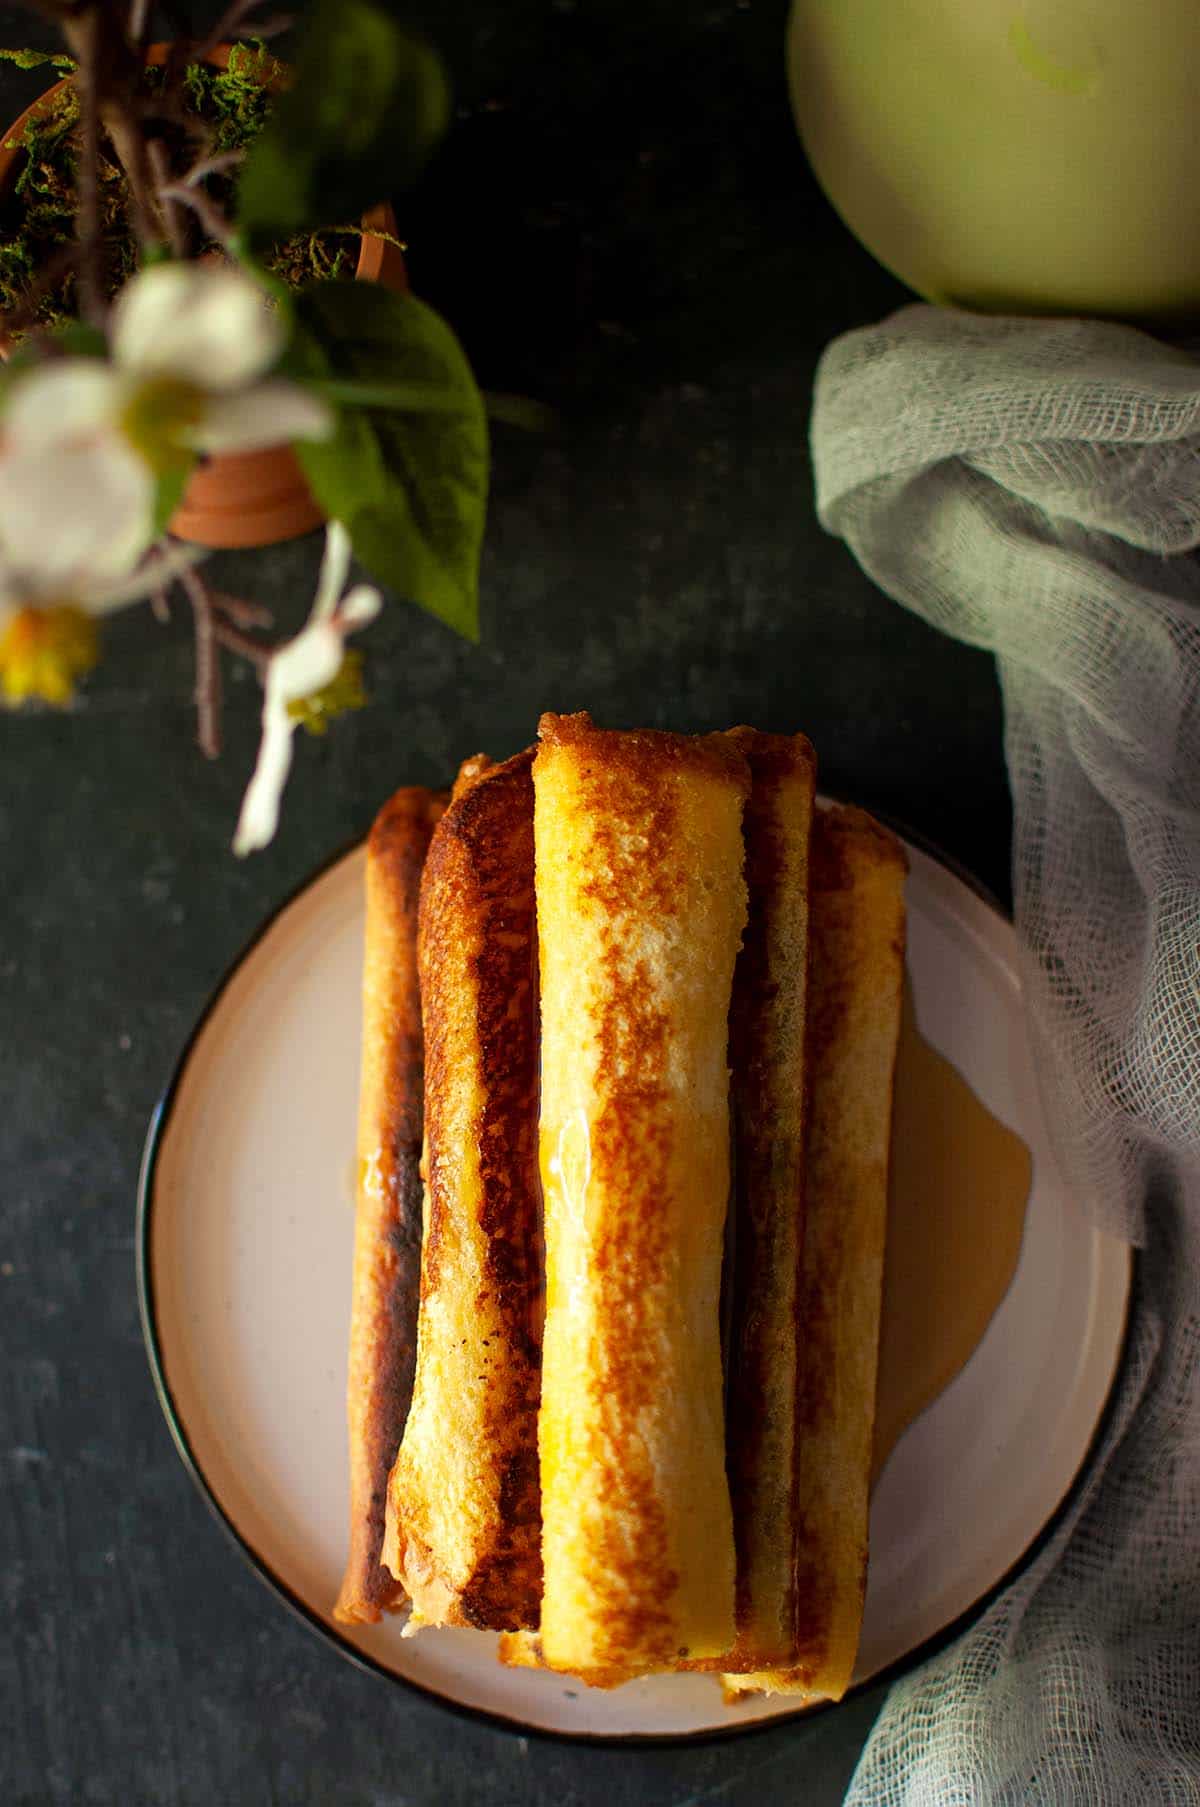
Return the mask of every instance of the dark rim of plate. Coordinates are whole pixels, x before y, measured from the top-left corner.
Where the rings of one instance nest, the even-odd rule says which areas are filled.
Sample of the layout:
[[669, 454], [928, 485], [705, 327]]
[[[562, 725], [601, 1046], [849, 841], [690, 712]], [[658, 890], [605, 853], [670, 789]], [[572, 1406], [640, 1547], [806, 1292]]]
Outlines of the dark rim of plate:
[[[305, 1626], [359, 1669], [404, 1687], [460, 1717], [517, 1735], [557, 1743], [615, 1747], [699, 1744], [749, 1736], [787, 1727], [798, 1732], [842, 1703], [821, 1702], [750, 1721], [688, 1732], [616, 1734], [551, 1730], [463, 1702], [389, 1668], [358, 1648], [332, 1624], [311, 1609], [238, 1529], [217, 1498], [191, 1446], [183, 1418], [170, 1388], [158, 1331], [151, 1266], [150, 1243], [158, 1157], [171, 1112], [196, 1045], [231, 980], [278, 921], [313, 885], [365, 844], [359, 836], [327, 858], [279, 902], [227, 967], [183, 1046], [149, 1124], [138, 1183], [135, 1246], [137, 1291], [143, 1335], [157, 1396], [182, 1463], [214, 1519], [251, 1570]], [[960, 1615], [885, 1668], [851, 1686], [845, 1700], [888, 1686], [938, 1654], [970, 1627], [1040, 1555], [1079, 1499], [1110, 1425], [1128, 1358], [1140, 1252], [1133, 1248], [1121, 1341], [1106, 1399], [1077, 1470], [1060, 1501], [1028, 1546], [1003, 1575]], [[977, 878], [925, 836], [887, 812], [872, 812], [896, 833], [948, 871], [1004, 921], [1012, 916]], [[830, 803], [846, 801], [834, 793], [821, 793]]]

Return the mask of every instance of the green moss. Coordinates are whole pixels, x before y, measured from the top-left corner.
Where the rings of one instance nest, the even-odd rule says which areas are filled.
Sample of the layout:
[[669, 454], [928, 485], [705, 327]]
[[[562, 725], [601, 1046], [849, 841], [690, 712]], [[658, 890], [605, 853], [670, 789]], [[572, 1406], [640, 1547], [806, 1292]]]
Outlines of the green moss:
[[214, 149], [218, 153], [245, 148], [254, 140], [269, 115], [272, 98], [267, 84], [273, 64], [261, 45], [234, 45], [231, 50], [227, 68], [223, 70], [207, 65], [189, 64], [184, 75], [185, 89], [195, 112], [209, 125], [214, 134]]
[[73, 72], [77, 66], [74, 59], [64, 54], [40, 52], [29, 49], [12, 50], [0, 48], [0, 60], [7, 61], [24, 70], [29, 70], [50, 65], [62, 74]]
[[[0, 314], [24, 307], [31, 282], [53, 257], [73, 240], [80, 108], [74, 88], [67, 88], [27, 123], [18, 142], [23, 150], [11, 190], [0, 207]], [[125, 178], [114, 157], [102, 146], [99, 170], [100, 216], [107, 254], [109, 286], [114, 290], [137, 268], [137, 246], [125, 216]], [[75, 276], [70, 273], [42, 297], [37, 309], [38, 324], [51, 325], [76, 315]]]
[[[80, 106], [75, 89], [67, 88], [23, 128], [17, 177], [0, 201], [0, 315], [25, 308], [33, 280], [74, 237]], [[236, 45], [225, 69], [189, 64], [183, 81], [191, 109], [209, 130], [214, 154], [247, 149], [270, 114], [272, 98], [268, 83], [273, 64], [261, 45]], [[319, 233], [298, 235], [277, 247], [268, 264], [289, 285], [354, 275], [360, 231], [352, 225], [332, 225]], [[102, 140], [99, 185], [108, 289], [113, 294], [137, 268], [138, 244], [127, 214], [125, 173]], [[40, 298], [35, 311], [37, 326], [47, 329], [77, 316], [75, 277], [70, 272]], [[207, 192], [228, 217], [236, 214], [236, 173], [209, 178]], [[164, 132], [174, 167], [181, 173], [195, 155], [184, 131], [173, 126]], [[38, 58], [37, 53], [0, 52], [25, 67], [52, 60], [56, 68], [72, 68], [69, 59]], [[191, 253], [214, 249], [189, 218]], [[148, 67], [143, 78], [151, 91], [162, 87], [162, 69]]]

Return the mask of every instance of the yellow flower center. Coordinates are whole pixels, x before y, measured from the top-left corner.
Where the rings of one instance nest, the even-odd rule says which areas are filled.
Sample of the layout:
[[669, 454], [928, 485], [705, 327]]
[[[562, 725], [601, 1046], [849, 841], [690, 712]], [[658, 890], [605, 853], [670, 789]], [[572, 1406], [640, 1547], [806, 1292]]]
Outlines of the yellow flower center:
[[145, 379], [132, 390], [121, 413], [120, 427], [128, 441], [158, 476], [165, 476], [189, 469], [197, 456], [189, 443], [190, 434], [203, 418], [207, 401], [206, 392], [197, 385], [176, 377], [163, 376]]
[[368, 699], [362, 680], [363, 655], [355, 650], [344, 653], [341, 665], [329, 684], [303, 698], [290, 701], [287, 706], [287, 714], [309, 733], [320, 736], [326, 733], [330, 722], [341, 714], [364, 707]]
[[0, 635], [0, 694], [8, 705], [16, 705], [36, 697], [60, 708], [70, 702], [77, 679], [92, 669], [98, 661], [98, 637], [94, 622], [82, 609], [68, 603], [41, 609], [26, 606], [15, 613]]

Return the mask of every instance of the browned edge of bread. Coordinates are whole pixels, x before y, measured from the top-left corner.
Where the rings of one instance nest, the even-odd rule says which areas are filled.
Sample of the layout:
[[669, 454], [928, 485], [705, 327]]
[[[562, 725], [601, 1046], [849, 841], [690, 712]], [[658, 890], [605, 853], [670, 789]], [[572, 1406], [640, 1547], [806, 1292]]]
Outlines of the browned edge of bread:
[[737, 1556], [736, 1639], [729, 1653], [704, 1665], [721, 1671], [758, 1670], [787, 1660], [794, 1652], [797, 1445], [794, 1377], [804, 1333], [797, 1316], [802, 1273], [805, 1175], [805, 1028], [808, 980], [809, 845], [816, 784], [816, 756], [806, 736], [773, 734], [739, 726], [728, 736], [749, 761], [752, 783], [743, 818], [749, 915], [735, 974], [730, 1016], [730, 1053], [734, 1183], [726, 1279], [730, 1295], [726, 1401], [726, 1466], [730, 1484]]
[[[538, 1073], [536, 934], [534, 922], [532, 748], [496, 765], [479, 756], [465, 763], [430, 848], [421, 893], [419, 955], [426, 1048], [425, 1131], [426, 1219], [421, 1281], [422, 1306], [440, 1288], [462, 1284], [444, 1254], [464, 1231], [462, 1212], [475, 1209], [485, 1242], [480, 1307], [493, 1315], [488, 1336], [478, 1330], [470, 1348], [473, 1376], [486, 1386], [480, 1417], [465, 1425], [454, 1398], [436, 1399], [443, 1372], [434, 1351], [426, 1375], [423, 1317], [416, 1391], [430, 1422], [444, 1418], [447, 1437], [471, 1438], [475, 1468], [466, 1496], [457, 1501], [452, 1550], [443, 1538], [446, 1474], [438, 1474], [435, 1442], [428, 1434], [417, 1451], [403, 1444], [390, 1481], [385, 1558], [401, 1568], [426, 1601], [425, 1622], [501, 1630], [537, 1625], [541, 1594], [540, 1511], [536, 1435], [544, 1287], [536, 1133]], [[456, 1189], [455, 1124], [461, 1122], [464, 1035], [483, 1079], [469, 1130], [478, 1160], [478, 1184], [468, 1207]], [[472, 947], [466, 974], [457, 976], [463, 947]], [[458, 1300], [463, 1313], [475, 1317], [474, 1301]], [[461, 1008], [464, 994], [471, 999], [466, 1021]]]
[[748, 788], [745, 760], [735, 741], [728, 733], [684, 734], [658, 729], [598, 729], [587, 711], [564, 715], [546, 712], [539, 718], [538, 743], [548, 746], [577, 746], [603, 760], [606, 775], [617, 785], [624, 770], [640, 785], [646, 769], [646, 754], [651, 752], [658, 770], [671, 765], [717, 772], [734, 778], [744, 791]]
[[840, 1700], [851, 1680], [860, 1635], [868, 1565], [868, 1524], [893, 1098], [904, 977], [906, 856], [899, 840], [866, 812], [849, 805], [817, 811], [810, 858], [812, 954], [808, 1045], [810, 1088], [807, 1227], [803, 1299], [805, 1346], [799, 1376], [801, 1532], [797, 1559], [797, 1656], [794, 1664], [753, 1679], [766, 1690]]
[[349, 1552], [334, 1615], [342, 1623], [371, 1623], [405, 1603], [405, 1590], [381, 1564], [387, 1478], [407, 1419], [414, 1373], [422, 1226], [420, 1163], [422, 1135], [423, 1055], [416, 955], [419, 888], [431, 834], [446, 805], [446, 795], [413, 786], [398, 790], [378, 812], [367, 840], [365, 879], [364, 1019], [358, 1145], [354, 1271], [347, 1394], [350, 1453]]

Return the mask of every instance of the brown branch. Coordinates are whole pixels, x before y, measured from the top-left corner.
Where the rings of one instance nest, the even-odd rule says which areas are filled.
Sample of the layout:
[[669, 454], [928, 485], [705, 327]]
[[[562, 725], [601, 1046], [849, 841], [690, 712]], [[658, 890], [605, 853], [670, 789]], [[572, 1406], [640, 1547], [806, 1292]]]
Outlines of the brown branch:
[[133, 224], [143, 249], [153, 248], [169, 236], [161, 207], [155, 194], [146, 141], [136, 119], [123, 101], [112, 99], [100, 109], [103, 123], [126, 176], [130, 200], [130, 211]]
[[[96, 179], [99, 126], [103, 127], [124, 170], [129, 190], [131, 218], [144, 248], [158, 244], [165, 237], [165, 227], [155, 201], [147, 160], [145, 138], [137, 123], [136, 108], [142, 61], [127, 40], [112, 0], [92, 0], [75, 8], [60, 20], [63, 39], [80, 66], [77, 76], [84, 118], [84, 141], [79, 178], [81, 225], [88, 202], [86, 197]], [[89, 138], [89, 114], [95, 121]]]
[[166, 588], [160, 587], [151, 592], [150, 599], [151, 609], [156, 621], [160, 624], [165, 625], [170, 621], [170, 609], [168, 595]]
[[217, 243], [227, 246], [233, 235], [233, 228], [228, 220], [202, 187], [190, 187], [182, 183], [175, 183], [163, 188], [159, 191], [164, 200], [178, 202], [192, 209], [196, 214], [205, 233]]
[[249, 661], [262, 677], [272, 657], [272, 649], [264, 646], [226, 621], [216, 620], [213, 625], [213, 636], [219, 644]]
[[195, 187], [203, 183], [208, 177], [225, 173], [241, 164], [245, 158], [245, 151], [241, 149], [234, 149], [219, 154], [203, 157], [193, 164], [182, 179], [183, 186]]
[[[105, 315], [104, 256], [100, 227], [99, 150], [100, 141], [98, 16], [93, 12], [83, 21], [77, 37], [78, 68], [75, 80], [80, 102], [81, 117], [76, 204], [76, 238], [81, 250], [77, 273], [81, 315], [89, 324], [100, 325]], [[64, 34], [71, 42], [71, 32], [64, 29]]]
[[211, 594], [214, 607], [219, 615], [224, 615], [234, 626], [242, 628], [257, 627], [269, 628], [274, 624], [272, 611], [262, 605], [213, 590]]
[[210, 588], [208, 594], [214, 617], [214, 634], [219, 643], [249, 661], [263, 676], [275, 649], [254, 638], [243, 630], [252, 627], [270, 627], [274, 621], [271, 611], [263, 606]]
[[178, 259], [186, 256], [186, 222], [179, 206], [170, 195], [170, 172], [166, 149], [161, 139], [153, 138], [147, 141], [146, 148], [148, 164], [162, 209], [162, 215], [172, 252]]
[[221, 674], [217, 644], [217, 628], [207, 585], [194, 569], [185, 568], [178, 577], [192, 605], [195, 635], [195, 678], [194, 695], [197, 712], [197, 738], [201, 751], [210, 759], [217, 758], [221, 749], [220, 719], [222, 696]]

